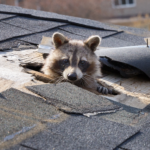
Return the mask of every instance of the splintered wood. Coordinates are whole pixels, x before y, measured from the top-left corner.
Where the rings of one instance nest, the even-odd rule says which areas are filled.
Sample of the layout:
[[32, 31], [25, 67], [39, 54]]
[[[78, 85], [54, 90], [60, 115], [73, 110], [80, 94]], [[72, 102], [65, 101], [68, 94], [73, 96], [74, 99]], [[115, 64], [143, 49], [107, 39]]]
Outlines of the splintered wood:
[[103, 83], [106, 86], [110, 86], [117, 90], [118, 92], [119, 90], [122, 94], [112, 97], [107, 97], [110, 99], [121, 103], [129, 106], [134, 107], [141, 109], [142, 109], [148, 105], [149, 103], [150, 105], [150, 79], [146, 77], [140, 76], [138, 76], [131, 78], [126, 79], [121, 77], [117, 75], [108, 75], [101, 79], [98, 80]]
[[19, 59], [21, 66], [25, 66], [30, 64], [31, 65], [37, 65], [35, 66], [42, 65], [44, 62], [43, 55], [40, 53], [36, 51], [35, 51], [31, 53], [27, 53], [21, 54], [19, 55]]
[[28, 74], [27, 74], [23, 72], [22, 71], [23, 68], [18, 65], [20, 64], [9, 61], [7, 61], [6, 58], [0, 58], [1, 59], [0, 64], [0, 78], [1, 78], [15, 82], [17, 85], [17, 83], [19, 84], [23, 84], [32, 80], [33, 79], [32, 75]]

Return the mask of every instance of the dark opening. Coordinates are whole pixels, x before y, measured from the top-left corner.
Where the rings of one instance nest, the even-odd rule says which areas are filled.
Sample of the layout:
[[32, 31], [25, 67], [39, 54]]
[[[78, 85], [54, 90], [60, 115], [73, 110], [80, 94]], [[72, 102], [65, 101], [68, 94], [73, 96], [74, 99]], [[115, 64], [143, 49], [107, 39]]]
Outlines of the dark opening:
[[129, 0], [129, 4], [133, 4], [134, 3], [133, 0]]
[[41, 70], [43, 66], [43, 64], [37, 64], [33, 63], [29, 63], [25, 65], [22, 65], [22, 67], [36, 71], [41, 72]]

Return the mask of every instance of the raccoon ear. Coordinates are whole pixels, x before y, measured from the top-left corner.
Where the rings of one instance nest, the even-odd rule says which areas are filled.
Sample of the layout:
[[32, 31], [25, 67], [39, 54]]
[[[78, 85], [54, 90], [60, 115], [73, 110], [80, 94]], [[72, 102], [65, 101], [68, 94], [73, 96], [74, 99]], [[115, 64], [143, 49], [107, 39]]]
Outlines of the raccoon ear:
[[100, 44], [101, 40], [101, 38], [97, 35], [93, 35], [95, 36], [91, 36], [86, 40], [83, 42], [94, 52], [99, 44]]
[[62, 34], [58, 32], [54, 33], [52, 37], [54, 45], [55, 45], [55, 48], [57, 48], [61, 46], [66, 43], [68, 43], [69, 40], [66, 38], [68, 37], [66, 37]]

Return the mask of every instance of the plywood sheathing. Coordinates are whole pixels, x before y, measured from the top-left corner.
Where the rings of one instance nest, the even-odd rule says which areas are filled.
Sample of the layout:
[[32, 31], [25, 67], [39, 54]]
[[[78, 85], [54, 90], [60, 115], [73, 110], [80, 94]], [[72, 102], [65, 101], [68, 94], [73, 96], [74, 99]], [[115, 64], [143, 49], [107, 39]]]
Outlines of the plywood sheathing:
[[150, 82], [149, 78], [145, 78], [140, 76], [135, 77], [126, 79], [121, 77], [118, 75], [112, 75], [114, 74], [106, 76], [101, 79], [99, 79], [100, 82], [109, 87], [110, 86], [117, 90], [121, 92], [122, 94], [112, 97], [107, 97], [110, 99], [121, 103], [129, 106], [134, 107], [141, 109], [145, 108], [146, 106], [150, 104]]

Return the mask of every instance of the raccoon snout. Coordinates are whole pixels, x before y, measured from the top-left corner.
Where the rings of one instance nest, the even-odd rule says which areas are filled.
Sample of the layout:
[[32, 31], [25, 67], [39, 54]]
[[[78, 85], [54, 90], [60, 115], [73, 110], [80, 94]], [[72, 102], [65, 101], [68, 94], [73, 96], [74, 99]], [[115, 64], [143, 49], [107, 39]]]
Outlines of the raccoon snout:
[[74, 73], [69, 73], [67, 76], [69, 80], [73, 81], [77, 80], [77, 75], [74, 71]]

